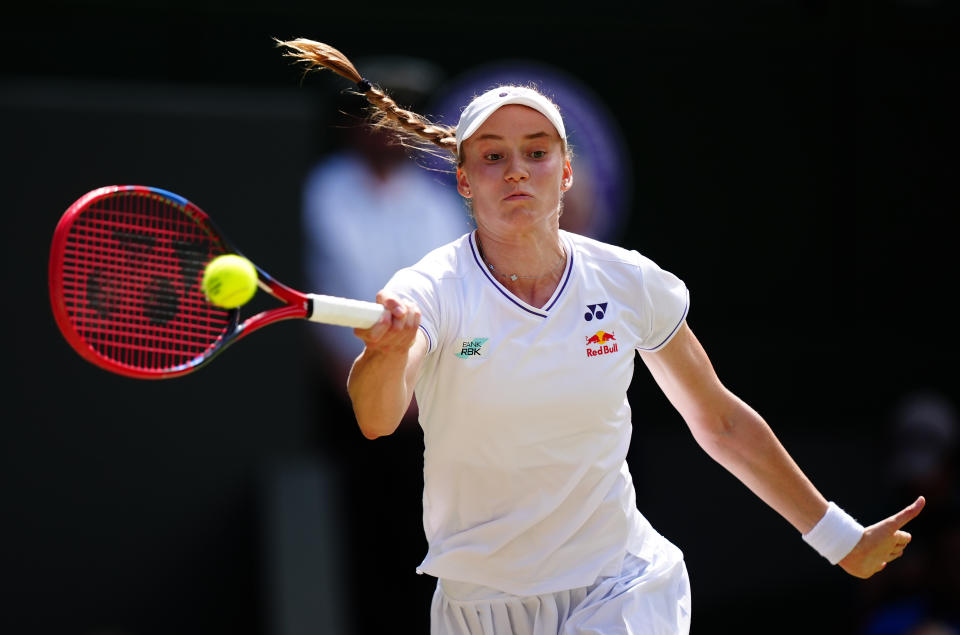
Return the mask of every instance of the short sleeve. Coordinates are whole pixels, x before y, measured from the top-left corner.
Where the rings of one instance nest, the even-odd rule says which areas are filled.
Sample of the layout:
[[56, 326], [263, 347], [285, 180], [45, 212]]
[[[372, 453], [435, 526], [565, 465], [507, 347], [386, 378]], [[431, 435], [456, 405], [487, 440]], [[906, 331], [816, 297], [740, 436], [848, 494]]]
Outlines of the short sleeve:
[[656, 263], [636, 252], [632, 252], [639, 271], [638, 325], [639, 341], [637, 348], [642, 351], [656, 351], [666, 345], [677, 331], [686, 318], [689, 308], [689, 293], [685, 283], [675, 275], [659, 267]]
[[428, 353], [433, 351], [437, 343], [440, 310], [439, 303], [439, 298], [435, 281], [420, 271], [413, 268], [404, 268], [395, 273], [386, 285], [384, 289], [407, 301], [412, 302], [418, 306], [421, 312], [420, 328], [427, 337], [428, 345]]

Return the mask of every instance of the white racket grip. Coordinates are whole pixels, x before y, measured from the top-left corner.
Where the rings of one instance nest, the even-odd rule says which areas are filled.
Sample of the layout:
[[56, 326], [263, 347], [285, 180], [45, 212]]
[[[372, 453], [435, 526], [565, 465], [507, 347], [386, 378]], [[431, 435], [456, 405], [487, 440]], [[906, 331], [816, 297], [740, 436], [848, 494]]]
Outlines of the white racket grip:
[[306, 294], [312, 303], [312, 311], [308, 317], [311, 321], [335, 325], [357, 328], [369, 328], [379, 320], [385, 310], [382, 305], [370, 302], [317, 294]]

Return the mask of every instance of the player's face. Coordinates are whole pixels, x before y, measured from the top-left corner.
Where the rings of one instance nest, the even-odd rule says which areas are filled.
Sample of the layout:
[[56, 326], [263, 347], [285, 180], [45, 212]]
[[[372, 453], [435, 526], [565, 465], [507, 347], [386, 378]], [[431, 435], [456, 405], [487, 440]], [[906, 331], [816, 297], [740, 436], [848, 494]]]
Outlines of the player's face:
[[457, 174], [459, 192], [472, 200], [473, 211], [479, 227], [492, 231], [524, 232], [557, 227], [562, 193], [572, 185], [572, 170], [565, 154], [560, 136], [548, 119], [536, 110], [522, 105], [507, 105], [495, 111], [461, 147], [464, 157]]

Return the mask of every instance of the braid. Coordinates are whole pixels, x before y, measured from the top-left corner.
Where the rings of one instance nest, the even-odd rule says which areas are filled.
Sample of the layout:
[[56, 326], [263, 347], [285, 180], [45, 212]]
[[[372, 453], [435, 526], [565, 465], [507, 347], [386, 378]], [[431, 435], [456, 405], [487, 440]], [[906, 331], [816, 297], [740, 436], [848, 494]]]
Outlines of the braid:
[[436, 124], [431, 122], [421, 115], [401, 108], [393, 99], [377, 86], [372, 86], [366, 94], [367, 100], [379, 110], [374, 119], [375, 125], [392, 129], [399, 132], [404, 136], [413, 135], [417, 141], [424, 141], [443, 149], [456, 153], [455, 127]]
[[338, 50], [328, 45], [302, 38], [288, 41], [277, 40], [278, 45], [290, 49], [284, 54], [302, 63], [307, 67], [307, 71], [329, 69], [356, 84], [358, 89], [376, 110], [373, 116], [372, 126], [390, 129], [396, 133], [402, 143], [435, 154], [437, 148], [456, 156], [455, 127], [435, 124], [418, 114], [401, 108], [394, 100], [381, 89], [362, 77], [353, 64]]

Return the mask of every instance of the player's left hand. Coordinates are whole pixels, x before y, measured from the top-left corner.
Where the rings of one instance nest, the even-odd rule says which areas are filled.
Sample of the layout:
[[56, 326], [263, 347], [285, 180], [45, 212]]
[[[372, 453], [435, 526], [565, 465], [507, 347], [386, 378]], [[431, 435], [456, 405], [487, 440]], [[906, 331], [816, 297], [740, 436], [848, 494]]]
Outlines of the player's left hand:
[[847, 573], [859, 578], [868, 578], [885, 568], [888, 563], [900, 557], [912, 537], [910, 533], [902, 531], [902, 527], [917, 516], [925, 505], [925, 498], [921, 495], [914, 503], [894, 515], [867, 528], [860, 540], [851, 552], [838, 563]]

